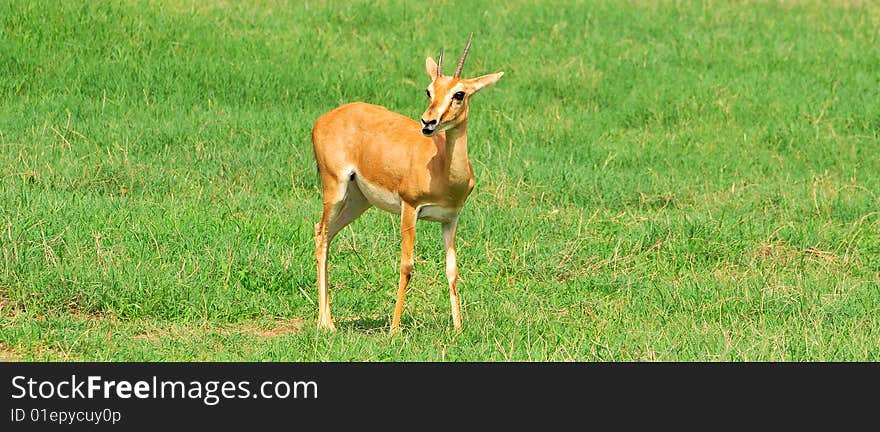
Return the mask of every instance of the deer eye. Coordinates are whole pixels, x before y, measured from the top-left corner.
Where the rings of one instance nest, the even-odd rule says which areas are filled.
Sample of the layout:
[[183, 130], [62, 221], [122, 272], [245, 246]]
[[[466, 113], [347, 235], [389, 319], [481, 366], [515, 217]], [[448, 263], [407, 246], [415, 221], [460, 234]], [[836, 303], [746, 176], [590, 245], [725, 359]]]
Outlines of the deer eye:
[[426, 94], [429, 99], [431, 98], [431, 95], [430, 90], [426, 90]]
[[460, 91], [453, 94], [453, 99], [459, 101], [463, 100], [464, 96], [464, 92], [462, 91]]

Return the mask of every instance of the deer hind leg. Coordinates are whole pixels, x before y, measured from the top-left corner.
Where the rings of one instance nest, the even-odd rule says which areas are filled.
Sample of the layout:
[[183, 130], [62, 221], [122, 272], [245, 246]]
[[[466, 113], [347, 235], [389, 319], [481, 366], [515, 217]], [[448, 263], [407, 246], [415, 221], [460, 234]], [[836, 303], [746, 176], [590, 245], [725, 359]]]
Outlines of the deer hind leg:
[[401, 253], [400, 276], [396, 303], [392, 320], [390, 332], [394, 333], [398, 331], [407, 287], [411, 278], [413, 266], [413, 257], [417, 216], [416, 208], [404, 202], [402, 203], [401, 220]]
[[[346, 181], [336, 182], [331, 179], [322, 179], [324, 186], [324, 203], [321, 221], [315, 225], [315, 232], [318, 291], [319, 302], [318, 309], [318, 328], [334, 331], [335, 327], [330, 312], [328, 282], [328, 263], [329, 246], [337, 233], [368, 209], [370, 205], [353, 180], [353, 176], [349, 175]], [[337, 185], [334, 189], [333, 184]]]
[[458, 272], [455, 245], [455, 241], [458, 218], [456, 217], [450, 222], [446, 222], [442, 224], [442, 234], [446, 255], [446, 274], [449, 286], [451, 309], [453, 323], [455, 330], [460, 330], [462, 325], [460, 306], [460, 301], [457, 288], [458, 278]]

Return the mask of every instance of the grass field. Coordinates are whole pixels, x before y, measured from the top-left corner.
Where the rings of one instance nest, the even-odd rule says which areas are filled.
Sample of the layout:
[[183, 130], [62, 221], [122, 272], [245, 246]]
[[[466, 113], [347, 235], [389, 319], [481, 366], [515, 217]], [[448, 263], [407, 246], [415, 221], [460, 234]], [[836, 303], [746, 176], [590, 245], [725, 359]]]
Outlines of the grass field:
[[[69, 2], [12, 0], [0, 6], [0, 360], [192, 361], [211, 360], [761, 361], [880, 360], [880, 4], [866, 1], [478, 1], [436, 1], [429, 10], [406, 1], [332, 2], [137, 1]], [[388, 335], [399, 262], [398, 217], [373, 209], [342, 232], [331, 247], [331, 300], [338, 333], [317, 332], [313, 227], [320, 214], [320, 197], [310, 140], [311, 125], [320, 114], [343, 103], [361, 99], [415, 118], [426, 108], [424, 58], [443, 48], [456, 59], [471, 30], [476, 34], [464, 75], [506, 71], [504, 79], [473, 99], [468, 138], [478, 184], [461, 216], [458, 245], [464, 330], [452, 331], [439, 224], [419, 223], [415, 269], [400, 334]]]

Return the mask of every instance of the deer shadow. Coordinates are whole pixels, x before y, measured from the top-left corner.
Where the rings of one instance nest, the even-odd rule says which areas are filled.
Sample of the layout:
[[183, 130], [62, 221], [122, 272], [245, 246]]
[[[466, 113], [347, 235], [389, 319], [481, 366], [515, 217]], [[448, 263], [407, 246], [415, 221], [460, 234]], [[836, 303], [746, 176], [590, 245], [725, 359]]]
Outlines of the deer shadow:
[[361, 317], [350, 319], [348, 319], [338, 322], [337, 325], [340, 329], [350, 329], [366, 333], [388, 331], [390, 324], [387, 317], [381, 317], [383, 318], [366, 316], [367, 317]]

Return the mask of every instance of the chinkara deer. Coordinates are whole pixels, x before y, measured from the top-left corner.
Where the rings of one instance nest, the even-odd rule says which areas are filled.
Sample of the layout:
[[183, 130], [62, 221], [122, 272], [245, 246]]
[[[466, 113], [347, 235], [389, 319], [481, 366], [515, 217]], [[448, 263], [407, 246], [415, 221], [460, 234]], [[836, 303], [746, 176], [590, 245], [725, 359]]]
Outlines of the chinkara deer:
[[453, 77], [442, 73], [443, 50], [436, 62], [430, 57], [426, 58], [425, 68], [431, 80], [426, 90], [429, 103], [419, 122], [380, 106], [359, 102], [345, 104], [324, 114], [315, 122], [312, 132], [313, 149], [322, 185], [323, 205], [321, 220], [315, 226], [318, 296], [318, 328], [336, 330], [330, 311], [328, 288], [328, 259], [329, 245], [336, 234], [372, 206], [400, 215], [401, 255], [397, 298], [390, 329], [393, 334], [399, 328], [406, 290], [412, 274], [416, 221], [420, 219], [441, 223], [446, 256], [446, 272], [449, 288], [453, 325], [456, 330], [461, 328], [460, 302], [457, 288], [458, 276], [455, 247], [456, 229], [460, 212], [474, 185], [474, 175], [467, 148], [467, 126], [470, 96], [497, 82], [505, 72], [484, 75], [473, 79], [461, 78], [461, 72], [473, 38], [471, 33]]

